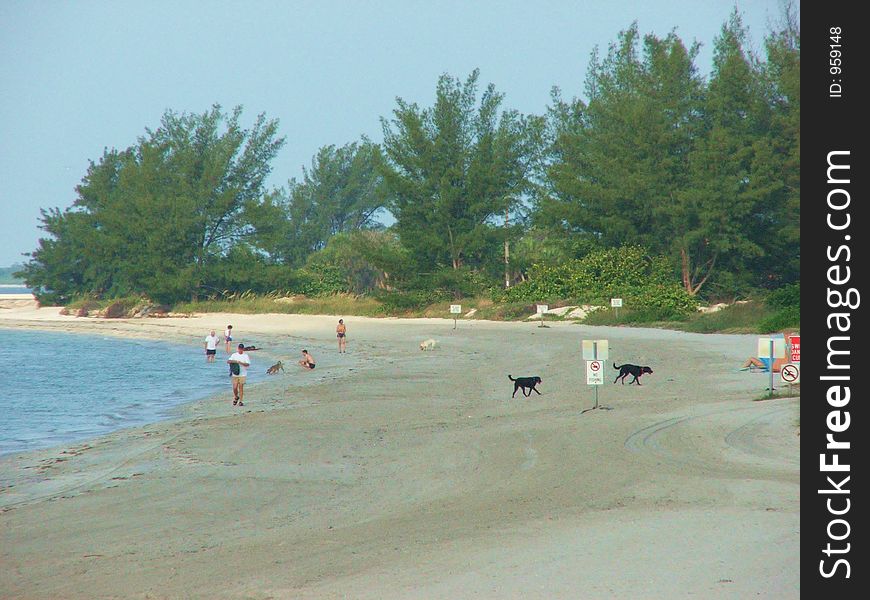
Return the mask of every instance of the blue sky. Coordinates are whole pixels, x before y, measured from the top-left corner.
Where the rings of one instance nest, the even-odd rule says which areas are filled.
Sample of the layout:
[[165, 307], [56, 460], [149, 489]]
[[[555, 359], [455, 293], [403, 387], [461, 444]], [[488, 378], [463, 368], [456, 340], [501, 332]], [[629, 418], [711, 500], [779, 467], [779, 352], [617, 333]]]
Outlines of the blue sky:
[[[665, 35], [674, 28], [684, 41], [704, 44], [697, 64], [702, 73], [709, 73], [712, 41], [736, 4], [722, 0], [620, 1], [367, 1], [208, 1], [202, 0], [36, 1], [0, 0], [0, 232], [5, 242], [0, 250], [0, 267], [23, 261], [22, 253], [36, 248], [40, 207], [69, 207], [90, 159], [99, 159], [104, 148], [127, 148], [149, 127], [155, 128], [166, 109], [201, 113], [217, 102], [227, 109], [242, 104], [245, 123], [251, 123], [259, 112], [278, 119], [287, 143], [273, 164], [270, 188], [298, 176], [320, 146], [357, 141], [362, 134], [381, 141], [380, 117], [390, 117], [397, 96], [427, 106], [433, 102], [436, 79], [445, 72], [463, 79], [475, 68], [480, 68], [482, 86], [492, 82], [505, 96], [504, 107], [540, 115], [547, 107], [551, 87], [559, 86], [566, 97], [581, 96], [589, 55], [596, 45], [603, 50], [635, 20], [641, 32]], [[758, 53], [763, 47], [763, 37], [781, 13], [779, 0], [740, 0], [737, 4]]]

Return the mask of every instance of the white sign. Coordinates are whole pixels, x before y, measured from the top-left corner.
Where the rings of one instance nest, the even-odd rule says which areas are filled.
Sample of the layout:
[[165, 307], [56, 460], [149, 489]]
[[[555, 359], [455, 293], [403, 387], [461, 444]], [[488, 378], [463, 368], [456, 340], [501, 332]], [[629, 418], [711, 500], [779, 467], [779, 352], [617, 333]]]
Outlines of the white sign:
[[460, 314], [461, 312], [461, 305], [450, 305], [450, 313], [453, 314]]
[[620, 298], [612, 298], [611, 301], [611, 307], [616, 308], [622, 307], [624, 301]]
[[789, 384], [800, 382], [800, 363], [789, 363], [782, 366], [780, 372], [781, 377], [783, 382]]
[[770, 345], [771, 338], [773, 340], [773, 358], [786, 358], [786, 346], [784, 337], [779, 337], [762, 337], [758, 338], [758, 358], [771, 358]]
[[542, 304], [538, 304], [537, 307], [537, 314], [542, 314], [548, 311], [549, 308], [548, 305]]
[[582, 347], [583, 359], [588, 361], [593, 360], [606, 361], [609, 357], [609, 341], [605, 339], [603, 340], [582, 340]]
[[587, 385], [604, 385], [604, 378], [603, 376], [604, 368], [602, 360], [588, 360], [586, 363], [586, 373]]

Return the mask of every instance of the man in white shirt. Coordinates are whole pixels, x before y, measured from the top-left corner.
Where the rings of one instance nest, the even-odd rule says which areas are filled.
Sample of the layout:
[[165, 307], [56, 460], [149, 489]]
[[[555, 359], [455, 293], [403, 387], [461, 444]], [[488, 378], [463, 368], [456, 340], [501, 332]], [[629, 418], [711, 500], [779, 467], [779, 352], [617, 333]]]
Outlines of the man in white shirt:
[[214, 362], [216, 355], [216, 347], [219, 342], [220, 338], [216, 335], [214, 330], [211, 330], [209, 335], [205, 337], [205, 342], [206, 358], [207, 362]]
[[245, 351], [244, 344], [240, 343], [236, 352], [231, 355], [227, 361], [230, 367], [234, 398], [233, 405], [243, 406], [244, 386], [246, 379], [247, 371], [250, 366], [250, 357]]

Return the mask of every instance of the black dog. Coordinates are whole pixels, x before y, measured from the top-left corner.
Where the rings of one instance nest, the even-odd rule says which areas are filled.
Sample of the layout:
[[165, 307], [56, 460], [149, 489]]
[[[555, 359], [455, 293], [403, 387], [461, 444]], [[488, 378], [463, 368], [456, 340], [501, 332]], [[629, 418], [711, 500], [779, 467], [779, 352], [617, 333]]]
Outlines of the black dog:
[[640, 366], [629, 364], [625, 364], [621, 366], [617, 366], [614, 362], [614, 368], [619, 370], [619, 374], [614, 381], [615, 384], [621, 378], [624, 385], [624, 380], [628, 375], [632, 375], [633, 379], [630, 383], [636, 383], [640, 386], [639, 378], [646, 373], [652, 374], [653, 370], [648, 366]]
[[[542, 378], [537, 376], [529, 377], [520, 377], [515, 379], [508, 375], [509, 379], [514, 382], [514, 390], [511, 398], [515, 397], [516, 391], [521, 388], [524, 396], [529, 397], [532, 391], [533, 391], [540, 395], [540, 392], [536, 389], [536, 385], [542, 383]], [[525, 391], [528, 389], [528, 393]]]

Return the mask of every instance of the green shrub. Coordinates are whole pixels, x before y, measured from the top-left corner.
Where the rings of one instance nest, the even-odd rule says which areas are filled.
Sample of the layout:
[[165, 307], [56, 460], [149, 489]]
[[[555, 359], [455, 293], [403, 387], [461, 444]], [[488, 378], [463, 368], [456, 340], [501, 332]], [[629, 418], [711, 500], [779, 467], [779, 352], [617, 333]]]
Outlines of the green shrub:
[[340, 267], [332, 265], [311, 265], [295, 272], [295, 279], [288, 289], [292, 292], [314, 297], [325, 296], [349, 292], [347, 281]]
[[764, 303], [767, 308], [776, 311], [758, 322], [758, 332], [767, 333], [800, 327], [800, 282], [796, 282], [773, 291], [765, 298]]
[[715, 312], [703, 314], [700, 313], [686, 322], [685, 326], [680, 328], [687, 331], [701, 333], [729, 332], [738, 333], [756, 333], [759, 321], [773, 313], [760, 302], [749, 302], [728, 306]]
[[416, 291], [412, 292], [382, 292], [376, 295], [377, 300], [381, 302], [383, 306], [383, 310], [386, 314], [405, 313], [419, 309], [431, 303], [433, 299], [429, 292], [422, 291]]
[[799, 310], [800, 306], [800, 281], [778, 289], [770, 293], [765, 300], [765, 304], [769, 307], [775, 309], [785, 309], [795, 307]]
[[688, 294], [683, 287], [675, 283], [668, 284], [655, 284], [631, 289], [625, 296], [625, 301], [628, 306], [640, 309], [646, 309], [659, 314], [684, 315], [692, 313], [697, 310], [698, 303], [697, 298]]
[[777, 311], [776, 313], [760, 321], [758, 325], [758, 333], [769, 333], [782, 331], [788, 329], [795, 329], [800, 327], [800, 308], [797, 306], [791, 306]]
[[697, 299], [686, 292], [684, 288], [675, 281], [666, 257], [649, 257], [644, 249], [636, 246], [625, 246], [591, 253], [582, 258], [554, 266], [536, 265], [528, 272], [528, 280], [511, 288], [494, 292], [494, 299], [500, 302], [543, 301], [551, 302], [560, 299], [572, 299], [584, 304], [607, 304], [612, 297], [622, 297], [630, 307], [636, 309], [649, 309], [658, 314], [689, 314], [697, 308]]
[[483, 293], [488, 293], [493, 286], [493, 282], [482, 273], [466, 267], [455, 269], [449, 267], [438, 270], [432, 273], [419, 274], [402, 283], [400, 289], [407, 292], [425, 292], [429, 294], [431, 301], [467, 298], [474, 297]]

